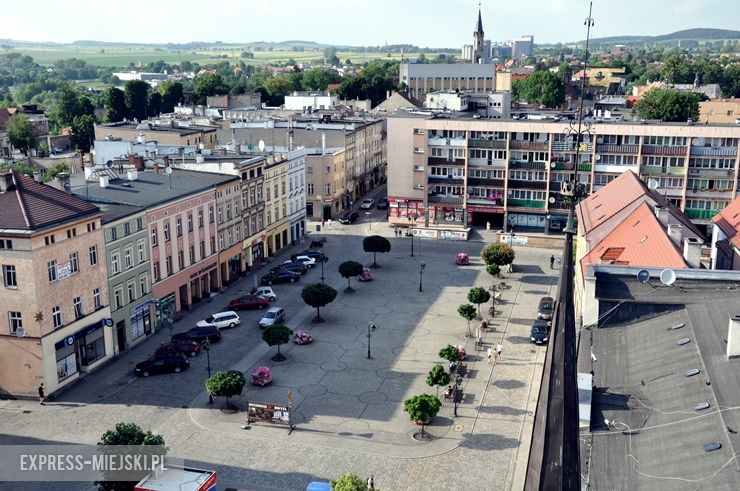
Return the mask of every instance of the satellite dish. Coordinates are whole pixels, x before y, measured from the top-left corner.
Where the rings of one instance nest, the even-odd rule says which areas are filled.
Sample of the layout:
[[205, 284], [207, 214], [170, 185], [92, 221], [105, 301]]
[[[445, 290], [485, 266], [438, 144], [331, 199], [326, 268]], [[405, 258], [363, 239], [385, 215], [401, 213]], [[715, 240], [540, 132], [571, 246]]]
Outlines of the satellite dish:
[[656, 190], [659, 186], [659, 182], [655, 179], [650, 179], [648, 183], [648, 185], [649, 189], [654, 190]]
[[595, 154], [595, 159], [596, 161], [600, 161], [601, 159], [601, 155], [599, 154]]
[[650, 275], [648, 270], [640, 270], [637, 275], [637, 278], [640, 283], [646, 283], [650, 280]]
[[700, 146], [705, 146], [706, 142], [704, 138], [693, 138], [691, 142], [692, 146], [697, 146], [702, 147]]
[[18, 327], [16, 331], [16, 336], [20, 338], [25, 336], [25, 329], [22, 327]]
[[551, 162], [550, 165], [551, 168], [555, 168], [556, 166], [556, 162]]
[[262, 140], [261, 139], [258, 143], [258, 147], [260, 151], [264, 151], [265, 149], [265, 142]]
[[661, 283], [667, 286], [672, 285], [676, 281], [677, 277], [675, 271], [669, 269], [665, 269], [661, 272], [660, 277]]
[[109, 168], [112, 168], [114, 164], [112, 160], [108, 160], [105, 165]]
[[71, 190], [71, 186], [69, 182], [65, 182], [63, 185], [64, 190], [68, 192]]
[[550, 197], [548, 201], [549, 201], [550, 204], [554, 204], [556, 200], [554, 197]]
[[171, 175], [172, 173], [173, 172], [171, 167], [167, 167], [165, 170], [165, 172], [167, 175]]

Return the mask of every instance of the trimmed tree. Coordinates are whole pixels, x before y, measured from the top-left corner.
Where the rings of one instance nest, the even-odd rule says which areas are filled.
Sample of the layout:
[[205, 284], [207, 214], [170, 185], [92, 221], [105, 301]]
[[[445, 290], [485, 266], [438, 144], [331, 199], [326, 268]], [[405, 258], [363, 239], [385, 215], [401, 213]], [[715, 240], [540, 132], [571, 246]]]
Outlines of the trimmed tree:
[[241, 395], [244, 386], [246, 382], [244, 375], [240, 371], [232, 370], [226, 370], [218, 372], [206, 380], [205, 384], [208, 394], [213, 397], [226, 397], [225, 409], [237, 409], [234, 405], [229, 402], [229, 398], [234, 396]]
[[495, 243], [484, 247], [480, 254], [485, 264], [493, 264], [501, 266], [512, 264], [515, 258], [515, 253], [512, 247], [506, 244], [499, 243]]
[[363, 265], [355, 261], [350, 260], [344, 262], [339, 265], [338, 271], [342, 277], [346, 278], [348, 282], [348, 285], [345, 291], [351, 293], [356, 290], [352, 289], [350, 283], [351, 277], [355, 277], [360, 275], [363, 271]]
[[320, 308], [325, 306], [332, 302], [337, 297], [337, 291], [330, 286], [322, 283], [317, 283], [304, 287], [301, 293], [301, 297], [306, 304], [317, 309], [317, 315], [312, 322], [317, 323], [321, 323], [325, 321], [320, 317]]
[[[443, 348], [439, 352], [439, 357], [450, 362], [455, 362], [459, 361], [459, 356], [460, 356], [458, 348], [449, 344]], [[469, 306], [474, 309], [472, 305]]]
[[331, 491], [368, 491], [367, 481], [354, 474], [349, 473], [343, 475], [337, 480], [330, 480]]
[[410, 398], [404, 401], [404, 411], [408, 413], [411, 421], [421, 425], [421, 432], [422, 438], [425, 434], [424, 431], [425, 425], [429, 423], [437, 415], [442, 404], [438, 397], [430, 394], [421, 394]]
[[469, 301], [477, 306], [477, 318], [480, 319], [480, 305], [487, 302], [491, 297], [490, 293], [486, 289], [482, 287], [475, 287], [471, 288], [467, 296], [468, 301]]
[[[151, 455], [166, 453], [165, 441], [161, 435], [153, 434], [150, 429], [145, 431], [135, 423], [128, 423], [120, 422], [116, 424], [115, 429], [106, 431], [97, 445], [100, 446], [116, 446], [121, 445], [148, 446], [159, 447], [151, 449]], [[104, 480], [94, 482], [100, 491], [130, 491], [134, 486], [136, 482]], [[141, 477], [143, 478], [146, 473], [144, 470]]]
[[376, 253], [385, 253], [390, 252], [391, 248], [391, 243], [384, 237], [377, 235], [373, 235], [367, 237], [363, 239], [363, 251], [373, 253], [373, 260], [372, 267], [378, 267], [376, 260]]
[[444, 385], [448, 385], [451, 380], [451, 376], [447, 370], [441, 365], [437, 364], [428, 372], [426, 379], [427, 385], [432, 386], [436, 386], [436, 395], [438, 398], [439, 387]]
[[495, 278], [499, 277], [501, 270], [500, 266], [496, 264], [487, 264], [486, 267], [486, 272], [492, 276], [492, 289], [494, 288], [494, 284]]
[[468, 331], [467, 338], [472, 336], [470, 328], [470, 322], [476, 318], [476, 310], [474, 306], [470, 304], [461, 304], [458, 308], [458, 312], [460, 316], [466, 319], [467, 323]]
[[273, 361], [278, 362], [286, 360], [285, 356], [280, 353], [280, 346], [289, 342], [292, 332], [289, 328], [282, 324], [275, 324], [265, 329], [262, 334], [263, 340], [270, 346], [277, 346], [278, 349], [276, 355], [271, 358]]

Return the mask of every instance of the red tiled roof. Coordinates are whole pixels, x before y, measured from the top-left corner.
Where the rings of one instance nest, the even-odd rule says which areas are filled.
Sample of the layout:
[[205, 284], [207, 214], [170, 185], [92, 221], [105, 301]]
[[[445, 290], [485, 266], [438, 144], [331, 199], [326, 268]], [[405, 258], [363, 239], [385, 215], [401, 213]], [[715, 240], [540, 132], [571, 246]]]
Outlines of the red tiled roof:
[[732, 242], [733, 246], [740, 249], [740, 197], [738, 197], [720, 212], [712, 218], [713, 223], [715, 223], [729, 239]]
[[94, 205], [53, 187], [40, 183], [25, 175], [13, 171], [13, 188], [5, 193], [0, 193], [0, 228], [33, 230], [56, 224], [60, 224], [89, 215], [99, 213], [99, 209]]
[[636, 174], [630, 170], [627, 170], [610, 182], [610, 183], [581, 201], [577, 207], [579, 231], [582, 235], [587, 234], [642, 196], [646, 194], [645, 189]]
[[667, 234], [647, 203], [643, 202], [617, 226], [593, 249], [581, 259], [581, 266], [584, 271], [587, 264], [619, 264], [631, 266], [686, 269], [687, 265], [681, 253]]

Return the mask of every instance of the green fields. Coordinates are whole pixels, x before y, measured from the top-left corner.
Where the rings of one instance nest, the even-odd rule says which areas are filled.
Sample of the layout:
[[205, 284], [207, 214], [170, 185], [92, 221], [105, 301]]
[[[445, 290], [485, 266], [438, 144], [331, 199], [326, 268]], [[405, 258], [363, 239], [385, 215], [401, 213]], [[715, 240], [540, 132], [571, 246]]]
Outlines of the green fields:
[[[163, 48], [132, 46], [128, 47], [124, 45], [119, 46], [55, 45], [28, 45], [20, 45], [9, 50], [2, 50], [0, 53], [17, 52], [33, 57], [34, 61], [42, 65], [51, 65], [56, 61], [62, 59], [76, 58], [84, 61], [91, 65], [127, 68], [130, 63], [146, 65], [147, 63], [162, 60], [170, 64], [178, 64], [183, 61], [188, 61], [202, 65], [226, 61], [233, 63], [241, 60], [248, 64], [284, 63], [293, 58], [297, 63], [322, 60], [322, 49], [315, 49], [303, 51], [276, 50], [272, 51], [254, 51], [254, 59], [240, 59], [241, 52], [246, 50], [247, 46], [230, 46], [216, 49], [196, 50], [178, 50]], [[391, 58], [385, 54], [375, 52], [371, 53], [345, 52], [340, 51], [336, 54], [343, 64], [347, 58], [354, 63], [362, 63], [375, 59], [391, 60], [390, 59], [400, 60], [401, 54], [393, 53]], [[416, 57], [415, 53], [404, 57]]]

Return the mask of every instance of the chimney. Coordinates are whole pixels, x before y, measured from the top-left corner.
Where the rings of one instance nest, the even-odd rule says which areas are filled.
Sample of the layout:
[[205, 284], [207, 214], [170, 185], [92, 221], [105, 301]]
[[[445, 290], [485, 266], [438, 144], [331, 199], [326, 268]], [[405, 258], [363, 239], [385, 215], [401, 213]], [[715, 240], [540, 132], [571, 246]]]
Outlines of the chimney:
[[655, 208], [655, 213], [657, 218], [662, 225], [667, 225], [669, 214], [670, 216], [669, 210], [663, 206], [657, 205]]
[[698, 239], [694, 237], [688, 237], [684, 239], [683, 254], [684, 258], [689, 266], [693, 268], [699, 268], [701, 264], [701, 250], [702, 242]]
[[128, 170], [127, 173], [127, 179], [130, 181], [134, 181], [138, 179], [138, 171], [135, 169], [131, 170]]
[[669, 237], [674, 243], [676, 246], [681, 247], [682, 241], [682, 228], [683, 228], [681, 224], [667, 224], [667, 233]]
[[41, 171], [37, 170], [33, 172], [34, 181], [38, 183], [43, 183], [43, 174]]
[[727, 339], [727, 358], [734, 358], [740, 356], [740, 314], [732, 314], [730, 315]]
[[107, 176], [100, 176], [99, 179], [99, 184], [101, 188], [105, 188], [109, 187], [109, 177]]
[[325, 132], [322, 131], [321, 140], [322, 150], [322, 154], [323, 156], [326, 152], [326, 136]]
[[62, 173], [57, 174], [57, 179], [60, 189], [68, 193], [72, 192], [71, 191], [70, 178], [70, 174], [65, 172], [60, 172]]
[[145, 169], [144, 157], [137, 154], [133, 154], [135, 155], [129, 157], [129, 161], [137, 171], [144, 171]]
[[14, 190], [14, 184], [13, 175], [12, 171], [7, 171], [0, 174], [0, 194], [10, 191]]

